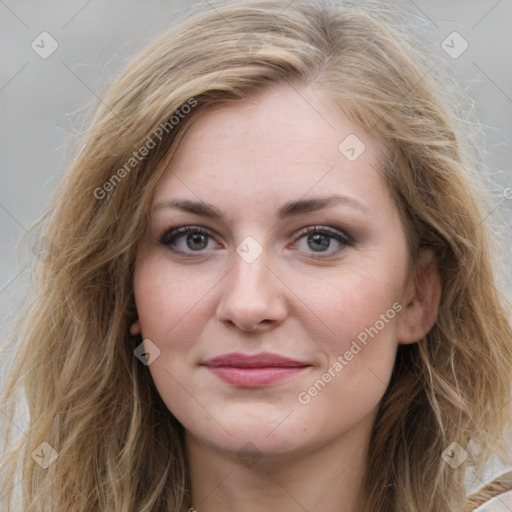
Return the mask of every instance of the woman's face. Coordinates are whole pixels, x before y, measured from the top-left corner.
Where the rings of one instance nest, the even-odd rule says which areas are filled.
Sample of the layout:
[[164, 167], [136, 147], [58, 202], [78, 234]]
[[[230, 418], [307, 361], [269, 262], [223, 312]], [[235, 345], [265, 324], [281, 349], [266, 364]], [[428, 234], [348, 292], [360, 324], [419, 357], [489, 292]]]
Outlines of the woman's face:
[[[151, 222], [136, 263], [134, 289], [139, 319], [132, 327], [132, 333], [142, 332], [146, 351], [152, 354], [148, 367], [157, 389], [168, 408], [184, 426], [189, 437], [213, 449], [234, 455], [249, 445], [264, 457], [279, 458], [318, 449], [354, 432], [368, 430], [390, 378], [398, 344], [415, 341], [400, 335], [410, 297], [406, 269], [406, 240], [396, 208], [377, 170], [377, 142], [340, 114], [317, 93], [282, 86], [267, 92], [255, 101], [232, 104], [203, 115], [191, 127], [155, 192]], [[187, 226], [190, 232], [176, 231]]]

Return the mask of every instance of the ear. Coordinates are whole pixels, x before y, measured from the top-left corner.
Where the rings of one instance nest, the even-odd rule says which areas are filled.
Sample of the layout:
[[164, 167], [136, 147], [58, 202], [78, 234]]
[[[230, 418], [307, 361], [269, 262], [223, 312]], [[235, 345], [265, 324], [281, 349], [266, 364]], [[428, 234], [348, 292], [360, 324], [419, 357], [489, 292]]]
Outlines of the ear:
[[141, 327], [139, 319], [138, 319], [131, 325], [130, 329], [130, 333], [133, 335], [141, 334]]
[[406, 285], [405, 306], [398, 320], [398, 326], [397, 339], [400, 344], [410, 344], [421, 340], [434, 326], [437, 316], [441, 297], [442, 287], [434, 251], [429, 248], [421, 248], [415, 270]]

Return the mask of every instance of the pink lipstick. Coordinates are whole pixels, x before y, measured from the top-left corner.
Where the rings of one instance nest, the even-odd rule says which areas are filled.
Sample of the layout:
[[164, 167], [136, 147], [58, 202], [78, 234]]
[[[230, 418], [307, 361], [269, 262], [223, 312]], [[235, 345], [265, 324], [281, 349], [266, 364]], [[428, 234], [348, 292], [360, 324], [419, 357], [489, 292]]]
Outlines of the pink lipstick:
[[209, 359], [200, 364], [205, 367], [220, 379], [229, 384], [241, 387], [254, 388], [269, 386], [286, 380], [302, 372], [307, 368], [311, 366], [309, 363], [292, 359], [273, 353], [265, 352], [253, 355], [238, 353], [229, 353]]

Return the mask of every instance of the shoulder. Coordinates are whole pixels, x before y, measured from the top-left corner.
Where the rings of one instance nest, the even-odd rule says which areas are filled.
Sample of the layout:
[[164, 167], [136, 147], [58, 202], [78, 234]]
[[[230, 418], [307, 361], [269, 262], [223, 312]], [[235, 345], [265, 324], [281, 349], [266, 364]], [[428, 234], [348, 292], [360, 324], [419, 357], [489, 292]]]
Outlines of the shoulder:
[[465, 508], [465, 512], [512, 512], [512, 470], [498, 476], [486, 484], [475, 493], [468, 497]]
[[512, 512], [512, 490], [499, 494], [495, 496], [491, 499], [487, 501], [475, 509], [474, 508], [474, 512]]

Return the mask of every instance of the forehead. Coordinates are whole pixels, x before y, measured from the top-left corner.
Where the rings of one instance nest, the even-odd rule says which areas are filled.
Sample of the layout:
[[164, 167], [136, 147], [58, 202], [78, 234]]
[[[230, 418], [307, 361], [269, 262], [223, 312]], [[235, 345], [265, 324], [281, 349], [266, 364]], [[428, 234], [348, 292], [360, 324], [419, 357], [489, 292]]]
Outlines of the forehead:
[[205, 201], [204, 193], [225, 195], [227, 189], [252, 202], [265, 198], [278, 200], [282, 196], [303, 196], [309, 193], [314, 196], [335, 192], [351, 194], [362, 199], [384, 193], [384, 185], [378, 173], [378, 161], [382, 144], [344, 116], [326, 94], [304, 87], [300, 89], [284, 85], [274, 87], [251, 99], [225, 103], [210, 109], [195, 120], [185, 135], [157, 189], [154, 200], [156, 202], [176, 193], [189, 197], [194, 194]]

